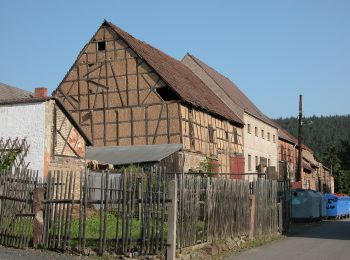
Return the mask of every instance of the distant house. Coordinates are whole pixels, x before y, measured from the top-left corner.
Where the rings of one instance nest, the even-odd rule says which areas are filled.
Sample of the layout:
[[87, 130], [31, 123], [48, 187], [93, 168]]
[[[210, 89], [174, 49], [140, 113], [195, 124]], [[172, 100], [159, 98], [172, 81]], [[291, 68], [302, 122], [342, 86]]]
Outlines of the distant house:
[[323, 192], [334, 193], [334, 179], [330, 171], [330, 169], [323, 165], [320, 161], [314, 154], [313, 150], [306, 145], [302, 145], [302, 164], [301, 162], [302, 170], [300, 182], [296, 182], [296, 173], [298, 169], [298, 140], [286, 130], [280, 127], [278, 130], [279, 136], [278, 147], [279, 169], [278, 178], [281, 180], [290, 179], [294, 188], [300, 188], [316, 190]]
[[[0, 131], [0, 137], [2, 145], [6, 145], [6, 140], [24, 140], [28, 146], [28, 150], [23, 158], [25, 160], [24, 167], [39, 171], [39, 176], [46, 176], [49, 170], [66, 170], [79, 169], [84, 166], [85, 146], [91, 144], [88, 138], [82, 131], [62, 105], [61, 102], [51, 97], [47, 97], [47, 88], [37, 88], [33, 93], [1, 83], [0, 84], [0, 120], [1, 124]], [[5, 149], [10, 149], [10, 146]]]
[[298, 149], [297, 145], [299, 141], [287, 131], [280, 127], [278, 130], [278, 138], [279, 136], [278, 145], [278, 149], [279, 169], [279, 173], [278, 175], [280, 180], [286, 179], [290, 179], [291, 181], [295, 181], [295, 174], [297, 170], [298, 156]]
[[241, 160], [244, 161], [244, 173], [256, 173], [259, 165], [265, 167], [270, 167], [271, 172], [276, 172], [278, 165], [277, 146], [278, 138], [277, 125], [260, 111], [238, 87], [229, 79], [210, 67], [202, 61], [190, 54], [187, 54], [181, 61], [188, 66], [221, 100], [245, 123], [243, 137], [244, 155]]
[[56, 90], [54, 94], [92, 142], [94, 147], [113, 147], [113, 151], [117, 154], [127, 147], [131, 149], [135, 146], [150, 146], [142, 151], [152, 151], [152, 145], [163, 146], [175, 144], [182, 144], [177, 156], [178, 160], [171, 160], [168, 165], [172, 169], [188, 171], [204, 171], [211, 169], [216, 172], [225, 173], [243, 173], [244, 169], [240, 169], [232, 163], [243, 155], [243, 120], [209, 89], [186, 65], [155, 48], [135, 38], [109, 22], [105, 21], [81, 51], [76, 60]]

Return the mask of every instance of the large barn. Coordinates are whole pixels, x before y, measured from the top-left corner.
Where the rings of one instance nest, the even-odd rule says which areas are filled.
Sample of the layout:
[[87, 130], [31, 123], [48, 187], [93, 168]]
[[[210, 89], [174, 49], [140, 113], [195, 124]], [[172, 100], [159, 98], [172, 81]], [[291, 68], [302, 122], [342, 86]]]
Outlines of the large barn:
[[80, 52], [76, 60], [54, 93], [55, 97], [60, 101], [90, 139], [95, 147], [113, 147], [118, 151], [118, 147], [127, 146], [182, 144], [182, 148], [178, 153], [179, 160], [168, 166], [178, 171], [204, 171], [211, 169], [216, 172], [232, 174], [241, 174], [245, 170], [237, 166], [237, 158], [241, 158], [243, 154], [243, 121], [195, 75], [187, 66], [157, 49], [137, 39], [109, 22], [105, 21]]

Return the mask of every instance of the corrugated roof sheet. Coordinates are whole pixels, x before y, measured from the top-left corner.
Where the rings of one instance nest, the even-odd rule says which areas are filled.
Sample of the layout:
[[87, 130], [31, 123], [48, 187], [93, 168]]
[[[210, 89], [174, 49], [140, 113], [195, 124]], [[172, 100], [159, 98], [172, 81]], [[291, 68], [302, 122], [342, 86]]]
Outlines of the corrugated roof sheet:
[[104, 147], [86, 147], [86, 159], [91, 160], [95, 160], [101, 162], [117, 165], [123, 165], [136, 163], [153, 162], [158, 162], [176, 152], [183, 148], [181, 144], [165, 144], [163, 145], [140, 145], [126, 146]]
[[105, 21], [103, 25], [108, 26], [113, 29], [115, 33], [125, 41], [140, 57], [144, 59], [177, 94], [185, 101], [197, 107], [204, 109], [229, 120], [243, 125], [242, 120], [230, 109], [186, 66], [181, 62], [144, 42], [137, 39], [113, 24], [109, 22]]
[[30, 92], [22, 89], [5, 84], [0, 82], [0, 101], [9, 100], [24, 99], [33, 98], [33, 93]]
[[[255, 106], [249, 99], [232, 81], [209, 66], [202, 61], [190, 54], [186, 54], [183, 60], [185, 63], [185, 57], [187, 56], [194, 60], [215, 82], [226, 94], [235, 104], [246, 112], [250, 114], [264, 122], [273, 126], [276, 127], [276, 124]], [[235, 108], [231, 108], [236, 114], [241, 112]], [[208, 83], [204, 82], [205, 83], [208, 85]]]

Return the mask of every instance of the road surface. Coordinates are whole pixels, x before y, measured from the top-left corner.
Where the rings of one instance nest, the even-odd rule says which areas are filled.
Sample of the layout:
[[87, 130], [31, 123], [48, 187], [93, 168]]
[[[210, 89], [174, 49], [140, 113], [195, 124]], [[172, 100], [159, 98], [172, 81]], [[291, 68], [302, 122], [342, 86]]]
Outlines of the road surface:
[[325, 221], [320, 223], [304, 224], [300, 224], [294, 225], [290, 234], [284, 239], [256, 248], [245, 251], [225, 258], [227, 260], [299, 260], [350, 260], [350, 220], [349, 220], [333, 221]]

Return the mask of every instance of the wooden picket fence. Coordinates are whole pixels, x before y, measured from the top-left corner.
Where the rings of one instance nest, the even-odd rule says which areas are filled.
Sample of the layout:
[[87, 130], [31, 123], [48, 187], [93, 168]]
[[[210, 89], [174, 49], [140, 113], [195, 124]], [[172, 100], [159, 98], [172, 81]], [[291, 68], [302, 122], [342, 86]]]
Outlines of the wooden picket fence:
[[33, 194], [35, 187], [39, 184], [37, 171], [27, 170], [17, 170], [11, 171], [1, 171], [0, 174], [0, 245], [22, 248], [27, 247], [32, 239], [32, 230], [34, 214], [32, 210], [33, 198]]
[[[250, 231], [250, 196], [254, 195], [255, 199], [254, 206], [255, 207], [253, 235], [256, 237], [287, 231], [290, 220], [290, 201], [288, 195], [290, 192], [290, 185], [288, 181], [280, 182], [259, 178], [252, 182], [241, 180], [235, 180], [224, 178], [217, 178], [204, 174], [199, 175], [191, 174], [179, 174], [179, 205], [177, 231], [177, 248], [183, 248], [206, 242], [242, 236], [248, 236]], [[281, 216], [279, 203], [281, 203], [283, 211]]]
[[165, 180], [165, 174], [159, 169], [153, 169], [149, 171], [135, 172], [126, 172], [115, 174], [104, 172], [88, 172], [78, 175], [74, 173], [65, 173], [57, 171], [48, 174], [45, 202], [44, 245], [48, 248], [62, 251], [71, 250], [79, 252], [90, 250], [96, 251], [100, 254], [111, 252], [119, 254], [149, 255], [164, 254], [166, 247], [166, 194], [167, 184]]
[[[57, 251], [66, 251], [87, 254], [92, 251], [102, 254], [108, 252], [113, 254], [130, 256], [165, 255], [172, 245], [178, 249], [212, 241], [249, 235], [252, 229], [250, 216], [251, 212], [251, 196], [255, 197], [254, 237], [271, 234], [278, 231], [283, 232], [288, 226], [290, 210], [289, 201], [290, 183], [259, 179], [252, 183], [242, 180], [235, 180], [203, 174], [170, 174], [163, 168], [152, 168], [147, 170], [127, 171], [117, 173], [85, 171], [81, 172], [50, 171], [44, 183], [38, 181], [37, 173], [32, 171], [2, 172], [0, 176], [0, 244], [15, 247], [22, 247], [40, 246]], [[177, 231], [170, 240], [174, 224]], [[43, 219], [42, 228], [40, 228], [40, 219]]]

